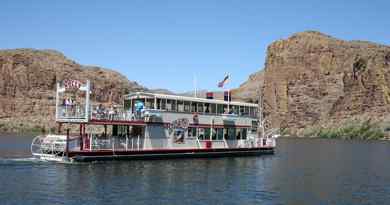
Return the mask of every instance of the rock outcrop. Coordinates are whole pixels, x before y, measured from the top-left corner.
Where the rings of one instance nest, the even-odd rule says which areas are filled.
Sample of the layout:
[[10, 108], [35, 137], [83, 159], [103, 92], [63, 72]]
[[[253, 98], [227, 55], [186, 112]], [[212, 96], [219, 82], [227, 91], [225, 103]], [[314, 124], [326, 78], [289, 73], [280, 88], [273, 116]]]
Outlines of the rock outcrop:
[[255, 103], [253, 102], [258, 102], [259, 97], [258, 94], [260, 90], [263, 86], [264, 80], [264, 69], [250, 75], [247, 81], [240, 85], [240, 87], [231, 91], [233, 100], [250, 102]]
[[55, 90], [56, 82], [60, 82], [64, 79], [91, 80], [93, 92], [91, 99], [96, 102], [115, 102], [120, 103], [122, 95], [131, 91], [146, 89], [135, 82], [129, 81], [127, 78], [116, 72], [111, 70], [93, 66], [83, 66], [67, 58], [62, 54], [56, 51], [50, 50], [18, 49], [13, 50], [0, 50], [0, 130], [12, 131], [29, 130], [36, 128], [49, 128], [54, 126], [55, 100]]
[[[298, 130], [311, 126], [326, 123], [335, 123], [354, 118], [368, 118], [380, 120], [385, 119], [390, 110], [390, 47], [362, 41], [343, 41], [318, 32], [309, 31], [295, 34], [287, 39], [274, 42], [268, 47], [264, 73], [263, 93], [265, 102], [265, 112], [273, 127], [286, 127]], [[261, 80], [256, 84], [261, 85]], [[245, 89], [244, 85], [240, 89]]]

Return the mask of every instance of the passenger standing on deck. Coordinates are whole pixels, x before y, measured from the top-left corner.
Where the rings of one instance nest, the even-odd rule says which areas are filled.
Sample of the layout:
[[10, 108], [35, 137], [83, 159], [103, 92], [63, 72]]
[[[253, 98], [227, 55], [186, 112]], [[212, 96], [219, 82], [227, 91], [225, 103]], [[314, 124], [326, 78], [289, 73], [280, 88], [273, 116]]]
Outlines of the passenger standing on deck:
[[115, 111], [114, 110], [113, 106], [111, 105], [108, 113], [109, 116], [109, 120], [114, 120]]
[[70, 106], [72, 115], [75, 116], [74, 101], [71, 97], [69, 100], [69, 102]]
[[70, 103], [68, 98], [66, 98], [64, 99], [64, 103], [65, 109], [63, 114], [66, 118], [68, 116], [69, 108]]
[[136, 111], [136, 118], [140, 118], [142, 117], [141, 113], [142, 114], [143, 111], [144, 113], [144, 105], [142, 101], [136, 101], [135, 105]]

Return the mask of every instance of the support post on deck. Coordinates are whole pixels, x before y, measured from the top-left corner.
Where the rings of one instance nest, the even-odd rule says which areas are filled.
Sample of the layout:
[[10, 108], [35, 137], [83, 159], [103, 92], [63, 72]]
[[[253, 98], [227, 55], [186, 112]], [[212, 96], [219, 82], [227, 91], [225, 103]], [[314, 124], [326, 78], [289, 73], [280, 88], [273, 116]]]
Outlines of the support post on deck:
[[83, 150], [83, 142], [84, 138], [83, 129], [84, 126], [81, 122], [79, 130], [80, 134], [80, 150]]
[[128, 151], [128, 135], [126, 135], [126, 141], [125, 150]]
[[84, 145], [84, 139], [87, 139], [86, 128], [86, 124], [84, 124], [83, 127], [83, 147]]
[[59, 122], [58, 125], [58, 134], [61, 134], [61, 131], [62, 123]]
[[70, 131], [68, 127], [66, 137], [66, 141], [65, 154], [68, 159], [69, 153], [68, 155], [69, 149], [69, 133]]
[[139, 150], [140, 140], [140, 136], [138, 134], [137, 139], [137, 150]]
[[90, 134], [89, 143], [89, 151], [92, 151], [93, 148], [92, 147], [93, 143], [92, 145], [93, 141], [93, 134]]

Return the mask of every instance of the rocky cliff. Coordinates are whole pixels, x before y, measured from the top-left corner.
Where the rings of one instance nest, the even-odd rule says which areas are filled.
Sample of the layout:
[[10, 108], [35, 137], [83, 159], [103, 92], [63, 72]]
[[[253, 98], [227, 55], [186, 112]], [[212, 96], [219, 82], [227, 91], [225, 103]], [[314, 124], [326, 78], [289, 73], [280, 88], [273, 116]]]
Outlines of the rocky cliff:
[[111, 70], [93, 66], [83, 66], [67, 58], [62, 54], [56, 51], [50, 50], [18, 49], [12, 50], [0, 50], [0, 130], [7, 131], [14, 131], [49, 128], [54, 126], [55, 100], [55, 87], [56, 83], [64, 79], [91, 80], [93, 92], [91, 99], [96, 102], [120, 102], [122, 95], [131, 91], [146, 89], [136, 83], [128, 80], [127, 78], [116, 72]]
[[[330, 123], [338, 123], [353, 118], [369, 118], [379, 120], [385, 119], [390, 110], [390, 47], [362, 41], [343, 41], [318, 32], [310, 31], [295, 34], [287, 39], [274, 42], [268, 47], [264, 73], [263, 93], [265, 101], [265, 111], [273, 127], [286, 127], [298, 130], [314, 125]], [[246, 87], [255, 87], [262, 84], [262, 79], [256, 81], [250, 80], [239, 89], [246, 93]], [[251, 93], [247, 95], [254, 97]]]
[[263, 88], [264, 78], [264, 72], [265, 71], [261, 70], [257, 72], [250, 75], [247, 81], [240, 85], [240, 87], [231, 91], [233, 100], [243, 101], [250, 102], [258, 102], [259, 96], [258, 97], [259, 90]]

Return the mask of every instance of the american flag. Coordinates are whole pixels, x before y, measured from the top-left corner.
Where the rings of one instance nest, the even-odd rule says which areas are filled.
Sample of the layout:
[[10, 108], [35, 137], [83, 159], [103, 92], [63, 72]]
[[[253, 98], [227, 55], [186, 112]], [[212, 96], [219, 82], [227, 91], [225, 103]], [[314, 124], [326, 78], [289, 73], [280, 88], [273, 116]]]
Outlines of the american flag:
[[66, 79], [68, 80], [64, 80], [63, 84], [64, 84], [65, 89], [76, 89], [80, 88], [81, 84], [81, 82], [77, 80]]
[[227, 83], [229, 79], [229, 75], [226, 75], [222, 81], [218, 83], [218, 87], [222, 88], [223, 86], [224, 88], [225, 83]]

